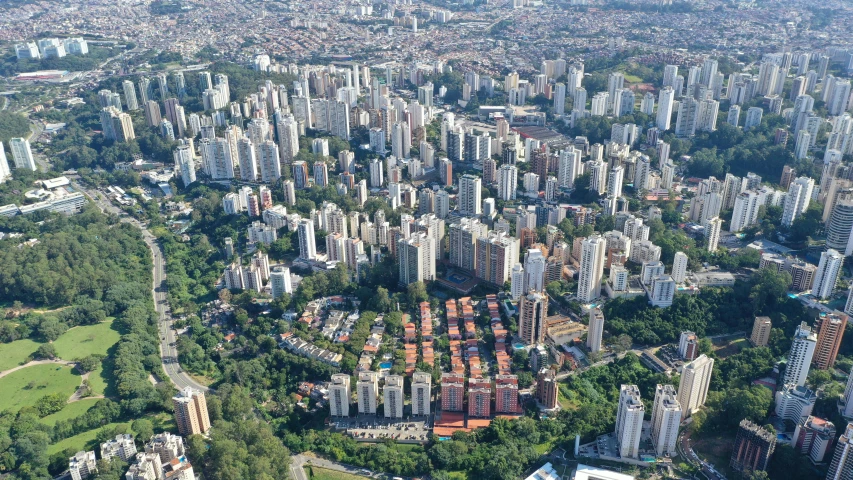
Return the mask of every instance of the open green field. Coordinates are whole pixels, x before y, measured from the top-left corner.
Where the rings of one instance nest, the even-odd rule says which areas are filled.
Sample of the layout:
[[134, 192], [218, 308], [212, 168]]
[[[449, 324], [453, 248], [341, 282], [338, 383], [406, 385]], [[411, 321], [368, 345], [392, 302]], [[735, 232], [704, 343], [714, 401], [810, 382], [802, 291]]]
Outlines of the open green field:
[[643, 79], [637, 76], [628, 74], [625, 74], [624, 77], [625, 81], [631, 83], [642, 83]]
[[[49, 446], [48, 450], [48, 454], [52, 454], [69, 448], [78, 451], [84, 449], [91, 449], [96, 447], [97, 439], [100, 432], [104, 429], [111, 433], [116, 427], [123, 427], [127, 433], [132, 433], [131, 425], [132, 421], [126, 422], [114, 422], [101, 427], [86, 431], [72, 437], [67, 438]], [[151, 420], [153, 424], [155, 433], [159, 433], [165, 431], [176, 431], [176, 426], [174, 423], [172, 415], [164, 413], [146, 415], [144, 418]], [[95, 403], [90, 403], [91, 407]]]
[[321, 468], [314, 466], [308, 466], [304, 468], [308, 477], [315, 480], [355, 480], [367, 478], [367, 477], [360, 476], [328, 469]]
[[51, 426], [55, 425], [59, 420], [69, 420], [82, 415], [96, 404], [101, 399], [84, 399], [68, 404], [60, 411], [41, 419], [41, 422]]
[[76, 450], [88, 450], [97, 449], [97, 439], [99, 432], [103, 429], [112, 432], [115, 427], [124, 426], [129, 433], [131, 422], [124, 422], [122, 423], [109, 423], [98, 429], [93, 429], [65, 439], [53, 444], [48, 447], [48, 456], [69, 448]]
[[112, 391], [112, 364], [108, 361], [103, 361], [102, 366], [90, 373], [88, 378], [91, 390], [93, 395], [116, 396], [116, 392]]
[[22, 407], [32, 405], [40, 398], [48, 394], [60, 393], [69, 397], [74, 393], [81, 382], [81, 378], [70, 367], [53, 364], [46, 364], [33, 366], [12, 373], [0, 379], [0, 402], [0, 411], [8, 409], [17, 410]]
[[59, 337], [53, 344], [59, 357], [65, 360], [71, 360], [88, 356], [93, 354], [106, 355], [109, 348], [119, 341], [120, 336], [119, 332], [113, 330], [111, 320], [94, 325], [79, 326], [70, 329]]
[[29, 356], [35, 352], [41, 344], [29, 339], [22, 339], [7, 343], [0, 344], [0, 372], [8, 370], [18, 366], [26, 362]]

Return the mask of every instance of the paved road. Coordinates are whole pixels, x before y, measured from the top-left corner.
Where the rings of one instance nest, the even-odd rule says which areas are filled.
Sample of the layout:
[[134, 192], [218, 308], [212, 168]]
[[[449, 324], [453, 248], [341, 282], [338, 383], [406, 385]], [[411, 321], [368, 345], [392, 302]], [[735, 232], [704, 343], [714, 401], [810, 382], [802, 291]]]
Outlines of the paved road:
[[188, 387], [207, 392], [208, 387], [199, 383], [182, 370], [178, 361], [178, 353], [176, 347], [176, 336], [175, 331], [172, 327], [173, 320], [170, 315], [167, 299], [165, 264], [165, 258], [159, 245], [151, 233], [140, 225], [146, 243], [152, 252], [154, 267], [153, 279], [154, 283], [152, 291], [156, 310], [159, 316], [160, 348], [163, 367], [170, 380], [180, 389]]
[[197, 382], [179, 366], [176, 345], [176, 334], [172, 327], [173, 321], [169, 313], [166, 282], [165, 258], [159, 244], [156, 239], [147, 228], [137, 220], [129, 216], [96, 191], [85, 188], [76, 181], [72, 181], [72, 186], [77, 190], [83, 193], [95, 202], [101, 210], [118, 215], [122, 222], [129, 223], [139, 228], [142, 232], [144, 241], [151, 251], [153, 259], [153, 278], [152, 293], [159, 321], [160, 351], [163, 369], [173, 384], [180, 389], [188, 387], [207, 392], [209, 388]]
[[709, 480], [726, 480], [726, 478], [721, 474], [716, 473], [711, 470], [707, 463], [702, 460], [697, 456], [692, 448], [690, 441], [690, 436], [688, 432], [683, 432], [678, 441], [677, 446], [680, 453], [681, 457], [694, 466], [699, 468], [702, 475]]

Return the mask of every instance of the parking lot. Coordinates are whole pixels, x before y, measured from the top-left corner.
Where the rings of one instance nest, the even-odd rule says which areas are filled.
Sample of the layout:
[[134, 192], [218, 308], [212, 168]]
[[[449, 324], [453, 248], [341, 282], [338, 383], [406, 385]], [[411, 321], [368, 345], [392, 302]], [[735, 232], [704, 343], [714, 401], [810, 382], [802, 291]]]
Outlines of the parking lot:
[[418, 442], [425, 442], [429, 439], [431, 427], [430, 420], [424, 418], [403, 420], [393, 419], [387, 419], [383, 417], [369, 416], [363, 415], [355, 418], [341, 419], [334, 422], [334, 426], [340, 430], [344, 430], [356, 440], [365, 441], [375, 441], [385, 438], [390, 438], [401, 441]]

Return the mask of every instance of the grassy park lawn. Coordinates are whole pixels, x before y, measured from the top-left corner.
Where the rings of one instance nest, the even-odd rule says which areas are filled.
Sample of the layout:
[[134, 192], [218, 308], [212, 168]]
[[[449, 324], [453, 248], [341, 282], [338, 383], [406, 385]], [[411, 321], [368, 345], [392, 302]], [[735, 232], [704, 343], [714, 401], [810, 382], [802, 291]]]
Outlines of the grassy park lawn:
[[625, 74], [624, 77], [625, 81], [631, 83], [642, 83], [643, 79], [637, 76], [628, 74]]
[[81, 382], [80, 376], [73, 372], [71, 367], [49, 364], [33, 366], [16, 371], [0, 379], [0, 392], [4, 392], [0, 397], [0, 411], [8, 409], [17, 410], [22, 407], [32, 405], [40, 398], [48, 394], [60, 393], [69, 397], [74, 393]]
[[106, 321], [95, 325], [78, 326], [70, 329], [59, 337], [53, 344], [59, 357], [65, 360], [71, 360], [88, 356], [93, 354], [106, 355], [109, 348], [119, 341], [120, 335], [118, 331], [112, 330], [112, 321]]
[[[131, 427], [133, 421], [110, 423], [104, 426], [83, 432], [79, 434], [62, 440], [48, 447], [48, 454], [51, 455], [69, 448], [77, 451], [85, 449], [90, 450], [97, 447], [97, 439], [99, 434], [103, 429], [112, 434], [116, 427], [122, 427], [126, 433], [133, 433]], [[176, 431], [176, 426], [173, 420], [172, 415], [164, 413], [146, 415], [144, 418], [152, 421], [155, 433], [159, 433], [165, 431]], [[95, 404], [91, 402], [90, 406]]]
[[367, 478], [367, 477], [360, 476], [338, 471], [312, 466], [306, 466], [305, 469], [308, 477], [317, 480], [355, 480]]
[[82, 415], [96, 404], [101, 399], [84, 399], [68, 404], [60, 411], [41, 419], [42, 423], [52, 426], [61, 420], [69, 420], [78, 417]]
[[27, 362], [29, 356], [35, 352], [41, 344], [29, 339], [22, 339], [7, 343], [0, 344], [0, 372], [8, 370]]
[[112, 365], [107, 361], [103, 361], [101, 367], [91, 372], [88, 378], [90, 387], [93, 395], [114, 396], [116, 392], [112, 391], [113, 386]]
[[97, 449], [97, 438], [101, 429], [105, 429], [111, 433], [117, 426], [124, 426], [127, 432], [130, 432], [130, 428], [131, 422], [125, 422], [121, 423], [109, 423], [98, 429], [89, 430], [65, 439], [53, 444], [48, 447], [48, 455], [63, 451], [68, 447], [77, 451], [82, 450], [90, 450]]

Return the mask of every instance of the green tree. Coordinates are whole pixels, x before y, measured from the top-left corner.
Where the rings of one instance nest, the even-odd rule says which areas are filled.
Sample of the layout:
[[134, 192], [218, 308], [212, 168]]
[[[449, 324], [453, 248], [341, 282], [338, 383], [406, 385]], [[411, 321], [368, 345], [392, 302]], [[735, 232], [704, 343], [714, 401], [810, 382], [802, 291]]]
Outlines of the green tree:
[[408, 285], [407, 290], [408, 301], [410, 308], [415, 308], [419, 303], [427, 301], [429, 298], [427, 293], [425, 284], [420, 281]]
[[150, 420], [142, 418], [144, 419], [138, 419], [133, 421], [131, 428], [136, 434], [138, 439], [143, 442], [148, 442], [154, 434], [153, 424]]
[[34, 357], [40, 359], [52, 359], [56, 358], [56, 349], [53, 344], [48, 343], [40, 345], [34, 354]]

